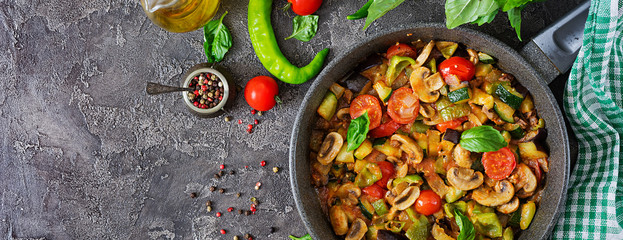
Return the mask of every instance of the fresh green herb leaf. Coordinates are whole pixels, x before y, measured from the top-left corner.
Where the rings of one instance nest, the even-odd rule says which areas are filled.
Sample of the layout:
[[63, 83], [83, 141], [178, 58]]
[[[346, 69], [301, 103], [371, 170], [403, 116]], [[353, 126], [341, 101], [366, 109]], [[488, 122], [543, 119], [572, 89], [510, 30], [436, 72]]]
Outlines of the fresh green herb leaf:
[[357, 149], [360, 145], [366, 138], [367, 134], [369, 130], [369, 123], [370, 123], [367, 111], [363, 114], [355, 119], [351, 120], [347, 133], [347, 151], [351, 151]]
[[478, 24], [489, 22], [494, 18], [499, 8], [495, 0], [447, 0], [445, 5], [446, 23], [447, 28], [451, 29], [466, 23], [472, 23], [477, 21]]
[[313, 240], [309, 234], [308, 234], [304, 235], [305, 236], [299, 238], [292, 235], [289, 235], [289, 238], [295, 240]]
[[213, 20], [207, 23], [204, 27], [204, 48], [208, 63], [220, 62], [224, 57], [224, 56], [232, 46], [232, 37], [230, 32], [227, 27], [223, 23], [223, 19], [227, 12], [226, 12], [217, 20]]
[[368, 10], [370, 6], [374, 1], [375, 0], [367, 0], [369, 1], [356, 12], [353, 14], [347, 16], [347, 19], [350, 20], [355, 20], [359, 19], [364, 18], [368, 15]]
[[373, 22], [377, 19], [381, 17], [389, 11], [395, 8], [405, 1], [406, 0], [373, 0], [372, 4], [369, 6], [366, 20], [363, 30], [367, 29], [370, 25]]
[[458, 235], [457, 240], [474, 240], [475, 238], [475, 231], [472, 222], [457, 209], [455, 208], [454, 212], [455, 216], [455, 220], [460, 230]]
[[472, 152], [489, 152], [496, 151], [508, 145], [507, 144], [500, 132], [492, 127], [487, 125], [476, 127], [463, 132], [461, 136], [460, 144], [463, 148]]
[[318, 28], [318, 24], [319, 16], [315, 15], [308, 15], [304, 16], [298, 16], [294, 17], [293, 22], [293, 34], [288, 37], [284, 39], [288, 39], [295, 38], [301, 41], [305, 42], [309, 41], [314, 37], [316, 33]]
[[521, 12], [523, 8], [524, 7], [516, 7], [511, 9], [507, 12], [509, 21], [511, 26], [515, 29], [517, 36], [520, 41], [522, 41], [521, 34], [520, 36], [521, 20]]
[[514, 8], [523, 7], [527, 4], [531, 2], [536, 2], [539, 0], [499, 0], [497, 1], [502, 1], [504, 2], [503, 6], [502, 4], [499, 5], [501, 10], [505, 12], [507, 12]]

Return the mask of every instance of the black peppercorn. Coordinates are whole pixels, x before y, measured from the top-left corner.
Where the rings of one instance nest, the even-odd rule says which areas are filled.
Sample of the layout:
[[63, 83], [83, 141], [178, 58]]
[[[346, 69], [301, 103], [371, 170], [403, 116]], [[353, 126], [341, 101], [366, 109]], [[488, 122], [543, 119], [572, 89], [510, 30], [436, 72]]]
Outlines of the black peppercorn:
[[219, 191], [219, 193], [224, 193], [225, 191], [225, 189], [221, 188], [217, 191]]
[[216, 187], [212, 186], [208, 189], [212, 192], [214, 192], [216, 189]]
[[197, 197], [197, 193], [196, 192], [192, 192], [191, 194], [190, 192], [190, 197], [192, 198], [196, 198]]
[[231, 175], [234, 175], [235, 173], [236, 172], [232, 170], [228, 173]]

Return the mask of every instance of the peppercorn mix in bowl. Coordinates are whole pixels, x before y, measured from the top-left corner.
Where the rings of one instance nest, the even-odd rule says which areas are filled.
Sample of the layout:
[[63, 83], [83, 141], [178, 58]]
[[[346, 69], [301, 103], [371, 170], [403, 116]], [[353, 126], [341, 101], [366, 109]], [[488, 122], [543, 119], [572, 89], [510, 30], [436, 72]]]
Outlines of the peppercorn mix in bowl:
[[546, 132], [544, 120], [538, 117], [531, 94], [513, 76], [498, 69], [494, 58], [485, 53], [461, 47], [456, 42], [440, 41], [395, 44], [359, 73], [369, 80], [363, 87], [354, 91], [335, 83], [326, 94], [317, 111], [318, 121], [314, 123], [310, 141], [311, 182], [315, 185], [323, 209], [328, 216], [335, 234], [350, 239], [455, 239], [465, 237], [513, 239], [530, 226], [545, 185], [545, 175], [549, 170], [548, 151], [543, 148]]
[[185, 87], [195, 89], [192, 91], [185, 91], [181, 93], [185, 104], [190, 111], [194, 114], [201, 117], [214, 117], [222, 114], [223, 113], [222, 109], [226, 106], [228, 99], [235, 95], [235, 89], [232, 89], [224, 75], [218, 70], [208, 67], [207, 64], [199, 64], [191, 68], [182, 81], [182, 87]]

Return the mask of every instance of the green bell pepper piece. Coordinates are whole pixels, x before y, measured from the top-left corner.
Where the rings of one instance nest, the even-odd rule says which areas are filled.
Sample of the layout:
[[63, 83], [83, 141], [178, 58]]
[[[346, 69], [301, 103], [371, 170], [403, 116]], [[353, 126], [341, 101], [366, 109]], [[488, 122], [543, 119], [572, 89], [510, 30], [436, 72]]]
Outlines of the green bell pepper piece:
[[400, 183], [405, 182], [409, 183], [410, 184], [422, 184], [423, 182], [422, 178], [418, 175], [416, 174], [412, 174], [414, 175], [408, 175], [404, 177], [394, 179], [392, 183], [392, 184], [394, 187]]
[[406, 67], [410, 65], [414, 65], [416, 63], [415, 60], [409, 57], [395, 55], [390, 59], [388, 68], [386, 74], [386, 82], [387, 86], [391, 86], [393, 82], [397, 77]]
[[389, 212], [385, 203], [384, 199], [378, 199], [378, 200], [373, 202], [372, 205], [376, 213], [380, 216], [387, 214]]
[[502, 227], [500, 221], [495, 213], [480, 213], [474, 215], [471, 219], [477, 232], [479, 233], [493, 238], [498, 237], [502, 237]]
[[377, 164], [368, 162], [361, 172], [356, 176], [355, 180], [355, 184], [359, 187], [366, 187], [371, 185], [382, 178], [382, 173], [380, 169]]

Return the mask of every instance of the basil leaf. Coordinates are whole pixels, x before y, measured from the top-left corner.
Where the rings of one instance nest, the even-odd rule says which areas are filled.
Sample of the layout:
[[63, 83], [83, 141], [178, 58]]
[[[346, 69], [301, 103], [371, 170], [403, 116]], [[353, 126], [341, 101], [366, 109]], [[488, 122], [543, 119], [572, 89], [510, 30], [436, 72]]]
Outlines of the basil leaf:
[[455, 220], [460, 230], [457, 240], [474, 240], [475, 238], [475, 231], [472, 222], [457, 209], [455, 209], [454, 212], [455, 216]]
[[531, 2], [537, 2], [534, 0], [506, 0], [504, 4], [505, 5], [499, 5], [502, 11], [507, 12], [514, 8], [523, 7], [527, 4]]
[[445, 6], [446, 24], [447, 28], [451, 29], [466, 23], [471, 23], [476, 22], [481, 25], [492, 20], [495, 16], [499, 7], [495, 0], [447, 0]]
[[370, 25], [373, 22], [377, 19], [381, 17], [389, 11], [395, 8], [399, 5], [405, 1], [406, 0], [373, 0], [372, 4], [369, 6], [366, 20], [363, 30], [367, 29]]
[[347, 151], [351, 151], [357, 149], [360, 145], [366, 138], [367, 134], [369, 130], [369, 122], [370, 124], [369, 118], [367, 112], [355, 119], [351, 120], [347, 133]]
[[516, 7], [511, 9], [507, 12], [509, 21], [511, 26], [514, 28], [515, 28], [516, 33], [519, 40], [522, 41], [520, 33], [521, 23], [521, 12], [523, 8], [524, 7]]
[[463, 148], [472, 152], [489, 152], [496, 151], [508, 145], [507, 144], [500, 132], [492, 127], [487, 125], [476, 127], [463, 132], [461, 136], [460, 144]]
[[313, 240], [309, 234], [308, 234], [304, 235], [305, 236], [299, 238], [292, 235], [289, 235], [289, 238], [295, 240]]
[[208, 63], [220, 62], [224, 57], [224, 56], [232, 46], [232, 37], [230, 32], [227, 27], [223, 23], [223, 19], [227, 12], [226, 12], [217, 20], [213, 20], [207, 23], [204, 27], [204, 48]]
[[367, 16], [368, 14], [368, 10], [370, 6], [373, 2], [373, 0], [370, 0], [356, 12], [353, 14], [347, 16], [347, 19], [350, 20], [355, 20], [363, 18]]
[[293, 22], [293, 33], [289, 37], [285, 38], [287, 40], [293, 38], [297, 39], [304, 42], [310, 41], [315, 35], [318, 28], [318, 22], [319, 16], [315, 15], [307, 15], [305, 16], [298, 16], [294, 17]]

